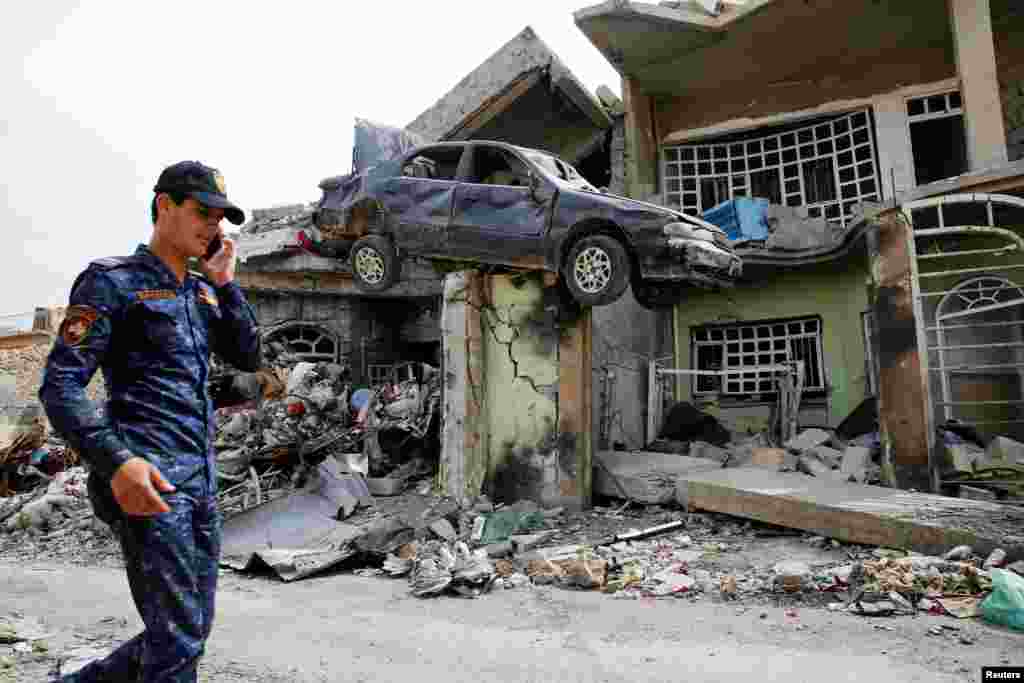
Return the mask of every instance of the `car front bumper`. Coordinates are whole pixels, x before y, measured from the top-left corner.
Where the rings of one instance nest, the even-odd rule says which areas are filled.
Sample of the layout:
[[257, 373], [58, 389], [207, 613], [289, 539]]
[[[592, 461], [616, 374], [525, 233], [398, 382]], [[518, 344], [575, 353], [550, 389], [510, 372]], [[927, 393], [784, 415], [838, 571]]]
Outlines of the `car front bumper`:
[[742, 274], [743, 263], [739, 257], [709, 241], [683, 237], [669, 237], [666, 241], [667, 258], [644, 275], [651, 279], [685, 281], [716, 286], [731, 286]]

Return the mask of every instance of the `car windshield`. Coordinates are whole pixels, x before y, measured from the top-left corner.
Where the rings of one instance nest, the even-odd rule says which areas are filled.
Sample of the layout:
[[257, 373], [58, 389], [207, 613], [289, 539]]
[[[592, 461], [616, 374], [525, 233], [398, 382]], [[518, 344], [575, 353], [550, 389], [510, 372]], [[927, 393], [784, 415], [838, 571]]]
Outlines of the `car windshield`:
[[557, 181], [575, 188], [593, 191], [598, 191], [573, 167], [559, 158], [533, 150], [523, 152], [527, 157], [541, 168], [548, 176]]

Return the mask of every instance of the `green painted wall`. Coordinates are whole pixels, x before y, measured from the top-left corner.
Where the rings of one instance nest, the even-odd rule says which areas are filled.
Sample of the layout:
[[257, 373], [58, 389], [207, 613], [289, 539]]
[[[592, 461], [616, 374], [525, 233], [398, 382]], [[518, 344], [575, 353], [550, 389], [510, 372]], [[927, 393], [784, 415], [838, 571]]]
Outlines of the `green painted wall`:
[[[785, 271], [781, 269], [769, 280], [739, 285], [734, 289], [719, 293], [698, 293], [677, 306], [675, 312], [676, 366], [682, 368], [691, 368], [690, 327], [709, 323], [742, 322], [819, 315], [823, 324], [823, 357], [830, 388], [828, 422], [834, 427], [866, 397], [869, 385], [866, 373], [865, 347], [861, 314], [868, 310], [867, 286], [868, 272], [865, 257], [855, 255], [846, 260]], [[691, 382], [685, 378], [677, 383], [677, 399], [691, 401]]]
[[515, 286], [510, 276], [490, 277], [492, 310], [484, 310], [484, 352], [487, 382], [487, 403], [490, 409], [491, 473], [503, 457], [504, 444], [537, 445], [554, 430], [557, 418], [558, 355], [557, 336], [550, 330], [551, 342], [546, 344], [527, 331], [532, 327], [528, 321], [541, 308], [542, 292], [538, 278], [528, 277]]

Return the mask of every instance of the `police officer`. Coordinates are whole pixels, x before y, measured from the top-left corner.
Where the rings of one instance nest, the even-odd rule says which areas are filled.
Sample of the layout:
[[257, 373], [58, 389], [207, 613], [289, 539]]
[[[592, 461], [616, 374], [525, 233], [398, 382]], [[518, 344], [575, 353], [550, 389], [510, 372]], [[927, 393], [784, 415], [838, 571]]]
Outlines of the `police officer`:
[[[155, 683], [197, 681], [197, 667], [212, 625], [220, 548], [220, 520], [216, 504], [216, 470], [212, 447], [213, 409], [206, 386], [211, 351], [240, 369], [254, 372], [260, 364], [260, 344], [255, 318], [235, 278], [235, 243], [221, 238], [219, 223], [225, 217], [236, 225], [244, 222], [244, 212], [227, 199], [223, 178], [217, 170], [192, 160], [166, 167], [155, 186], [151, 209], [154, 228], [149, 246], [140, 245], [133, 255], [95, 260], [74, 282], [65, 319], [47, 362], [39, 395], [52, 424], [90, 465], [89, 492], [96, 514], [110, 525], [121, 542], [131, 593], [146, 629], [108, 656], [61, 680], [71, 682], [118, 681]], [[101, 367], [109, 400], [100, 414], [84, 392], [97, 368]], [[190, 258], [200, 258], [205, 275], [187, 270]]]

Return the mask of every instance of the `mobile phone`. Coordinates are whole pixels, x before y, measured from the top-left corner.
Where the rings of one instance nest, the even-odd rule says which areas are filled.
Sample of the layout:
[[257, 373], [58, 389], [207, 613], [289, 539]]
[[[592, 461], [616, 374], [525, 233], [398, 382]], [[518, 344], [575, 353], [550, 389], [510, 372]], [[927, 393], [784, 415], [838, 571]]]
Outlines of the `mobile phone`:
[[218, 234], [210, 243], [208, 248], [202, 259], [207, 260], [213, 257], [222, 247], [222, 240], [221, 235]]

